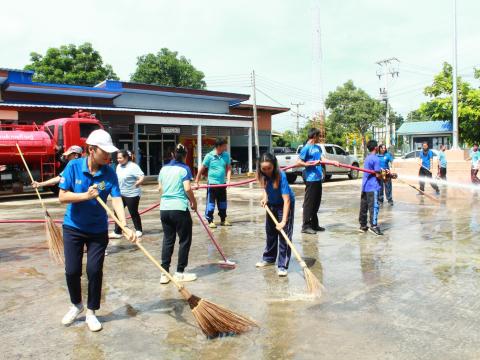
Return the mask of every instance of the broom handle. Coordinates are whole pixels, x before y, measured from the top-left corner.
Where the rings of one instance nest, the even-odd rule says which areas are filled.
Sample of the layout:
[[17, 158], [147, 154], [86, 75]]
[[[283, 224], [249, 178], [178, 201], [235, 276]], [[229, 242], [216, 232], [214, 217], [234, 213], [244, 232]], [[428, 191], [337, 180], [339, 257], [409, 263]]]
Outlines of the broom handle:
[[[20, 156], [26, 169], [33, 184], [34, 180], [26, 161], [20, 148], [17, 142], [16, 145], [16, 146]], [[35, 188], [36, 193], [43, 209], [45, 212], [46, 210], [46, 209], [43, 201], [38, 190], [38, 188]]]
[[196, 213], [199, 219], [210, 238], [212, 242], [222, 257], [225, 262], [227, 262], [227, 259], [223, 251], [220, 246], [215, 239], [212, 233], [198, 211], [199, 210], [195, 210]]
[[402, 183], [407, 185], [421, 193], [425, 196], [426, 196], [430, 199], [438, 203], [439, 201], [438, 199], [428, 194], [415, 186], [410, 184], [403, 180], [397, 178], [396, 180], [400, 181]]
[[[295, 256], [297, 260], [300, 264], [303, 267], [301, 268], [306, 267], [306, 263], [305, 263], [295, 247], [283, 229], [279, 230], [279, 231], [291, 249]], [[274, 223], [277, 225], [279, 224], [277, 220], [266, 204], [264, 207], [266, 211]]]
[[[167, 271], [163, 268], [159, 262], [137, 241], [135, 244], [153, 264], [164, 274], [169, 278], [179, 290], [183, 290], [184, 286], [175, 280], [173, 276]], [[126, 232], [127, 228], [119, 221], [115, 214], [99, 196], [95, 197], [100, 204], [105, 210], [108, 214], [122, 230], [122, 231]]]

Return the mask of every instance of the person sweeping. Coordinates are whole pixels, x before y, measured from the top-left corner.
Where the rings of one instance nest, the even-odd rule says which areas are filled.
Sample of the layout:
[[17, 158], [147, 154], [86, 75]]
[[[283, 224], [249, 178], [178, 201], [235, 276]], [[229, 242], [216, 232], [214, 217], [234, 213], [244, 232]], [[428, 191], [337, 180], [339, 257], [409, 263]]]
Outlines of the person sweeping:
[[[198, 188], [200, 179], [206, 169], [208, 170], [208, 185], [218, 185], [230, 183], [231, 175], [231, 159], [230, 155], [227, 151], [227, 139], [220, 138], [215, 141], [215, 148], [209, 153], [205, 157], [202, 164], [199, 169], [195, 181], [196, 185]], [[207, 190], [207, 195], [205, 216], [209, 224], [209, 227], [213, 229], [217, 227], [213, 220], [214, 210], [217, 203], [218, 211], [221, 221], [220, 226], [231, 226], [231, 223], [226, 220], [227, 214], [227, 191], [226, 187], [209, 187]]]
[[293, 232], [294, 218], [295, 196], [288, 183], [285, 172], [280, 170], [275, 155], [268, 153], [264, 153], [261, 157], [257, 165], [257, 179], [264, 190], [261, 202], [262, 207], [267, 206], [279, 222], [278, 225], [267, 215], [265, 224], [266, 236], [266, 246], [264, 251], [262, 260], [256, 264], [256, 268], [262, 268], [268, 266], [275, 265], [278, 252], [278, 275], [282, 277], [287, 276], [287, 272], [291, 255], [291, 249], [279, 231], [283, 229], [291, 241]]
[[[160, 214], [163, 231], [162, 262], [161, 266], [168, 272], [170, 267], [173, 252], [177, 234], [179, 238], [179, 245], [177, 270], [174, 276], [175, 280], [184, 282], [197, 280], [196, 274], [185, 272], [188, 262], [189, 253], [192, 240], [192, 219], [190, 214], [189, 207], [195, 211], [197, 208], [197, 202], [191, 186], [192, 174], [190, 169], [184, 162], [187, 155], [187, 150], [182, 144], [178, 144], [175, 149], [173, 154], [173, 158], [167, 165], [163, 166], [158, 176], [159, 190], [161, 193], [160, 210]], [[161, 284], [168, 284], [170, 281], [169, 277], [162, 273], [160, 281]]]
[[[82, 147], [75, 145], [71, 145], [67, 150], [67, 151], [62, 154], [62, 156], [64, 160], [67, 164], [72, 160], [77, 159], [81, 157], [83, 152]], [[61, 173], [57, 176], [48, 180], [41, 182], [33, 181], [30, 185], [34, 188], [46, 187], [50, 186], [54, 186], [60, 183], [62, 172], [59, 172]]]
[[[429, 148], [428, 142], [423, 142], [422, 146], [422, 150], [419, 155], [419, 163], [420, 167], [418, 177], [419, 175], [419, 185], [421, 192], [418, 193], [418, 195], [422, 195], [425, 190], [425, 183], [424, 178], [432, 179], [433, 157], [433, 152]], [[438, 196], [440, 192], [438, 185], [431, 181], [430, 184], [435, 191]]]
[[[139, 238], [143, 235], [143, 231], [141, 219], [138, 209], [141, 195], [141, 186], [144, 180], [144, 174], [140, 167], [131, 160], [131, 156], [127, 150], [120, 150], [117, 154], [117, 160], [118, 164], [116, 168], [116, 172], [118, 179], [123, 205], [125, 207], [127, 207], [136, 231], [137, 238]], [[116, 224], [113, 233], [109, 234], [109, 237], [115, 239], [123, 237], [119, 226]]]
[[[109, 166], [111, 153], [118, 150], [113, 144], [110, 135], [105, 131], [100, 129], [92, 132], [86, 140], [88, 157], [70, 161], [63, 172], [59, 185], [59, 201], [64, 204], [68, 204], [64, 218], [63, 231], [66, 280], [72, 306], [62, 319], [62, 324], [71, 325], [84, 309], [81, 289], [82, 261], [85, 245], [87, 249], [87, 261], [86, 270], [88, 278], [88, 296], [87, 303], [86, 324], [91, 331], [101, 331], [102, 326], [95, 314], [100, 307], [105, 250], [108, 243], [108, 217], [106, 212], [96, 199], [98, 195], [104, 202], [111, 194], [113, 207], [122, 224], [126, 224], [124, 209], [117, 177], [113, 169]], [[131, 241], [136, 242], [135, 233], [126, 227], [124, 233], [125, 237]]]

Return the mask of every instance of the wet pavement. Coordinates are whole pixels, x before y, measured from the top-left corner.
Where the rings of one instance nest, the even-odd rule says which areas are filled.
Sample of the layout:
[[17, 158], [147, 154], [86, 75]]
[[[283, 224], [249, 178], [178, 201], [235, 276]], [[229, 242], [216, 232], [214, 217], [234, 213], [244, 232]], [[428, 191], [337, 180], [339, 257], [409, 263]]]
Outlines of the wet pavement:
[[[257, 270], [254, 265], [261, 257], [264, 244], [264, 213], [259, 206], [260, 190], [246, 187], [229, 190], [229, 218], [234, 227], [215, 229], [214, 233], [229, 258], [238, 262], [235, 270], [222, 269], [215, 264], [220, 258], [197, 219], [194, 219], [194, 236], [188, 269], [197, 273], [200, 279], [186, 286], [191, 292], [253, 318], [261, 327], [245, 335], [207, 340], [197, 326], [189, 308], [172, 285], [159, 285], [160, 272], [133, 246], [119, 239], [110, 244], [104, 270], [103, 306], [97, 313], [104, 326], [100, 333], [90, 333], [81, 318], [70, 327], [64, 328], [59, 322], [69, 306], [63, 270], [48, 259], [42, 224], [1, 224], [0, 257], [0, 359], [11, 359], [321, 359], [480, 359], [479, 341], [480, 309], [480, 224], [479, 197], [469, 191], [451, 190], [441, 195], [441, 205], [417, 195], [406, 185], [394, 185], [395, 206], [383, 205], [379, 217], [384, 237], [358, 233], [359, 181], [340, 181], [326, 182], [319, 218], [328, 231], [313, 236], [300, 234], [303, 196], [303, 185], [295, 185], [296, 203], [294, 242], [326, 289], [320, 301], [313, 301], [305, 296], [305, 284], [299, 264], [292, 258], [288, 278], [278, 278], [273, 267]], [[0, 219], [43, 218], [35, 198], [0, 203]], [[157, 209], [143, 216], [145, 234], [143, 241], [145, 247], [160, 259], [162, 231]], [[159, 200], [153, 186], [146, 186], [141, 204], [144, 209]], [[53, 217], [62, 218], [64, 208], [51, 197], [46, 203]], [[200, 194], [200, 209], [204, 208], [204, 191]]]

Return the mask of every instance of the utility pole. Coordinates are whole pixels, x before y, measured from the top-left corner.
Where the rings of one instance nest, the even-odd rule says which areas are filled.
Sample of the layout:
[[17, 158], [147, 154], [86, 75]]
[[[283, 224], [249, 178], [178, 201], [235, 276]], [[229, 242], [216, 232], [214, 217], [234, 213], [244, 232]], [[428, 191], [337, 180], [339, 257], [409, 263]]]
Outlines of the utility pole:
[[389, 148], [391, 139], [390, 130], [389, 116], [390, 114], [389, 110], [388, 91], [388, 86], [389, 74], [392, 78], [399, 76], [399, 70], [395, 67], [395, 63], [399, 62], [398, 58], [393, 57], [388, 59], [380, 60], [375, 63], [380, 66], [382, 70], [377, 70], [377, 75], [380, 81], [383, 76], [384, 82], [384, 87], [380, 89], [380, 95], [383, 101], [385, 101], [386, 106], [385, 125], [385, 144], [387, 148]]
[[253, 102], [253, 107], [254, 127], [254, 138], [256, 154], [256, 159], [260, 158], [259, 142], [258, 133], [258, 118], [257, 113], [256, 94], [255, 73], [254, 69], [252, 72], [252, 82]]
[[452, 145], [453, 149], [459, 149], [459, 141], [458, 118], [458, 101], [457, 78], [457, 1], [453, 0], [454, 12], [454, 25], [453, 48], [453, 68], [452, 74], [453, 88], [452, 86], [453, 116], [452, 123], [453, 129], [453, 138]]
[[296, 106], [296, 113], [293, 115], [296, 116], [296, 131], [297, 137], [299, 134], [299, 119], [300, 115], [299, 111], [299, 107], [305, 105], [304, 101], [299, 103], [291, 103], [291, 105]]

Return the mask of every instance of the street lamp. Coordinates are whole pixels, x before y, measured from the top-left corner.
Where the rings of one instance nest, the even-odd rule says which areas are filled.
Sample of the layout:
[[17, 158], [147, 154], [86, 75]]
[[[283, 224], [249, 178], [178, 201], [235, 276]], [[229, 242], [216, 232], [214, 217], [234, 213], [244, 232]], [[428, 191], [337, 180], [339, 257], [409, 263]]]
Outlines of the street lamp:
[[453, 129], [453, 149], [459, 149], [459, 142], [458, 119], [458, 101], [457, 78], [457, 5], [457, 1], [453, 0], [454, 12], [454, 20], [453, 43], [453, 65], [452, 74], [453, 88], [452, 92], [453, 112], [453, 117], [452, 121]]

